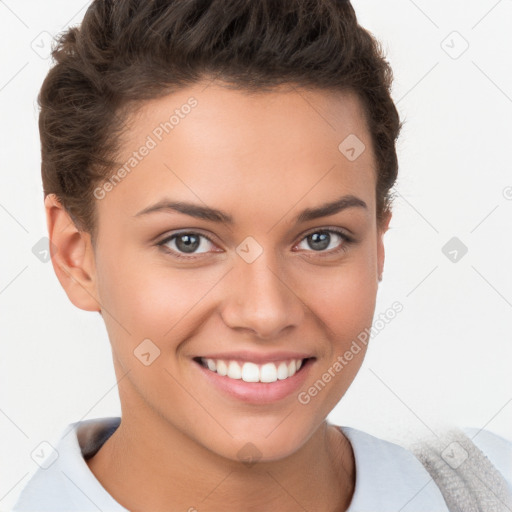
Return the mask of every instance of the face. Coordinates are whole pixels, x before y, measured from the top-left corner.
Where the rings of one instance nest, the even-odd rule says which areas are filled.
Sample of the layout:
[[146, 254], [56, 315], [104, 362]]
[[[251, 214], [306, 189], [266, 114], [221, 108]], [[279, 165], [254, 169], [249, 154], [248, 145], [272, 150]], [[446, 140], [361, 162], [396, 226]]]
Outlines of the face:
[[370, 136], [356, 95], [287, 89], [249, 94], [214, 83], [196, 85], [146, 104], [130, 119], [119, 156], [121, 170], [107, 184], [96, 189], [98, 222], [94, 253], [94, 292], [109, 334], [118, 378], [124, 421], [140, 425], [159, 425], [184, 435], [213, 452], [234, 460], [241, 457], [239, 450], [248, 443], [254, 444], [263, 460], [276, 460], [297, 451], [321, 424], [346, 391], [363, 361], [364, 345], [349, 361], [343, 357], [363, 330], [371, 326], [383, 257], [382, 234], [376, 223], [376, 174]]

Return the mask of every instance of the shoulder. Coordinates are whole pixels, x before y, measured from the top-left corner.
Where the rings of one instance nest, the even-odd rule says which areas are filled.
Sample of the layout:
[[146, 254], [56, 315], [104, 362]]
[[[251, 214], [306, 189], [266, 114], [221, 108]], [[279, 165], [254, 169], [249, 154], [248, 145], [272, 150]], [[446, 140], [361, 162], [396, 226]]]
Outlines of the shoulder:
[[89, 469], [84, 457], [94, 453], [115, 429], [119, 424], [120, 418], [111, 417], [93, 419], [70, 424], [61, 432], [57, 439], [49, 443], [36, 470], [32, 472], [30, 479], [22, 490], [11, 512], [79, 512], [103, 510], [105, 512], [127, 512], [107, 492], [101, 485]]
[[379, 438], [360, 430], [349, 427], [339, 427], [348, 439], [353, 449], [356, 469], [356, 479], [354, 495], [350, 506], [347, 512], [356, 512], [374, 510], [381, 512], [395, 512], [399, 510], [403, 512], [430, 512], [434, 510], [441, 512], [449, 512], [439, 488], [434, 483], [428, 472], [412, 452], [401, 446]]
[[436, 437], [431, 437], [415, 444], [414, 451], [441, 490], [450, 510], [495, 510], [512, 509], [512, 487], [511, 483], [512, 445], [509, 441], [488, 431], [469, 428], [460, 429], [452, 428], [438, 433]]
[[419, 438], [413, 443], [396, 444], [350, 427], [339, 427], [351, 443], [354, 453], [356, 468], [356, 482], [354, 495], [348, 512], [358, 512], [368, 510], [414, 512], [430, 511], [443, 512], [451, 510], [466, 510], [478, 504], [482, 510], [491, 510], [492, 506], [504, 504], [512, 510], [512, 442], [489, 431], [473, 428], [447, 429], [434, 438]]
[[478, 467], [482, 470], [486, 468], [495, 470], [504, 481], [510, 486], [512, 482], [512, 441], [504, 438], [488, 430], [466, 427], [464, 428], [452, 428], [442, 431], [435, 437], [431, 436], [419, 440], [410, 447], [415, 454], [427, 467], [432, 468], [442, 464], [442, 469], [459, 470], [459, 473], [469, 467]]
[[512, 439], [507, 439], [490, 431], [468, 427], [462, 429], [463, 431], [481, 451], [490, 461], [503, 477], [510, 487], [512, 492]]

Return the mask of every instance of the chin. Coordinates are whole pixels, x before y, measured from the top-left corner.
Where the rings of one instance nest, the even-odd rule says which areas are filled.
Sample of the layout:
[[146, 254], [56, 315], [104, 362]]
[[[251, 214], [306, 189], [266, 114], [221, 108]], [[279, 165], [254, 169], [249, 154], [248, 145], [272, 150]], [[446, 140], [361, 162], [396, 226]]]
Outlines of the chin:
[[218, 439], [218, 444], [214, 445], [215, 440], [210, 438], [208, 448], [219, 455], [236, 462], [242, 462], [250, 465], [256, 462], [269, 462], [281, 460], [292, 455], [298, 451], [308, 439], [310, 435], [310, 428], [298, 429], [296, 423], [292, 425], [285, 421], [281, 425], [274, 421], [270, 427], [264, 430], [252, 429], [238, 430], [238, 434], [232, 431], [233, 439], [226, 436]]

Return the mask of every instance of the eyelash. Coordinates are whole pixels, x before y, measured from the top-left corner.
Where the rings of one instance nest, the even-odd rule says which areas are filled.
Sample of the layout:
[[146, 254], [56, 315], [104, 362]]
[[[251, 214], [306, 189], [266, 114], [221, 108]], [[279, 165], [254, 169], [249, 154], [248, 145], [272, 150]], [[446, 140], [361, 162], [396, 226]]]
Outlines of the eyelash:
[[[326, 256], [330, 256], [347, 251], [349, 245], [355, 243], [355, 240], [343, 231], [335, 228], [326, 228], [318, 229], [318, 228], [303, 235], [299, 243], [303, 241], [309, 236], [313, 234], [323, 233], [336, 234], [343, 240], [340, 246], [329, 251], [312, 251], [314, 250], [305, 251], [312, 253], [321, 257]], [[180, 231], [182, 232], [172, 234], [156, 244], [159, 248], [160, 247], [166, 252], [179, 259], [190, 260], [194, 260], [199, 258], [203, 255], [209, 253], [198, 253], [198, 255], [186, 256], [182, 253], [166, 247], [166, 244], [178, 237], [182, 235], [194, 235], [205, 238], [206, 240], [215, 245], [215, 244], [211, 238], [201, 233], [193, 231]]]

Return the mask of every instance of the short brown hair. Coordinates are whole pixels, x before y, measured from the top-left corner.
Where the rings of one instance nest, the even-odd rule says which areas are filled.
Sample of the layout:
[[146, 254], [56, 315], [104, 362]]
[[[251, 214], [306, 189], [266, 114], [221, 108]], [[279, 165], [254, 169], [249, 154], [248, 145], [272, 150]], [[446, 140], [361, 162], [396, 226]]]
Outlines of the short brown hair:
[[213, 76], [240, 89], [262, 91], [283, 84], [294, 84], [301, 87], [355, 92], [362, 102], [371, 135], [378, 174], [376, 192], [377, 216], [379, 223], [390, 208], [391, 199], [390, 190], [396, 181], [398, 164], [395, 146], [401, 127], [398, 113], [390, 94], [392, 71], [377, 40], [358, 23], [354, 9], [347, 0], [96, 0], [89, 7], [80, 26], [70, 28], [59, 36], [52, 54], [55, 63], [45, 79], [38, 97], [44, 195], [54, 193], [80, 229], [94, 232], [95, 214], [93, 190], [111, 172], [126, 118], [142, 101], [156, 98]]

